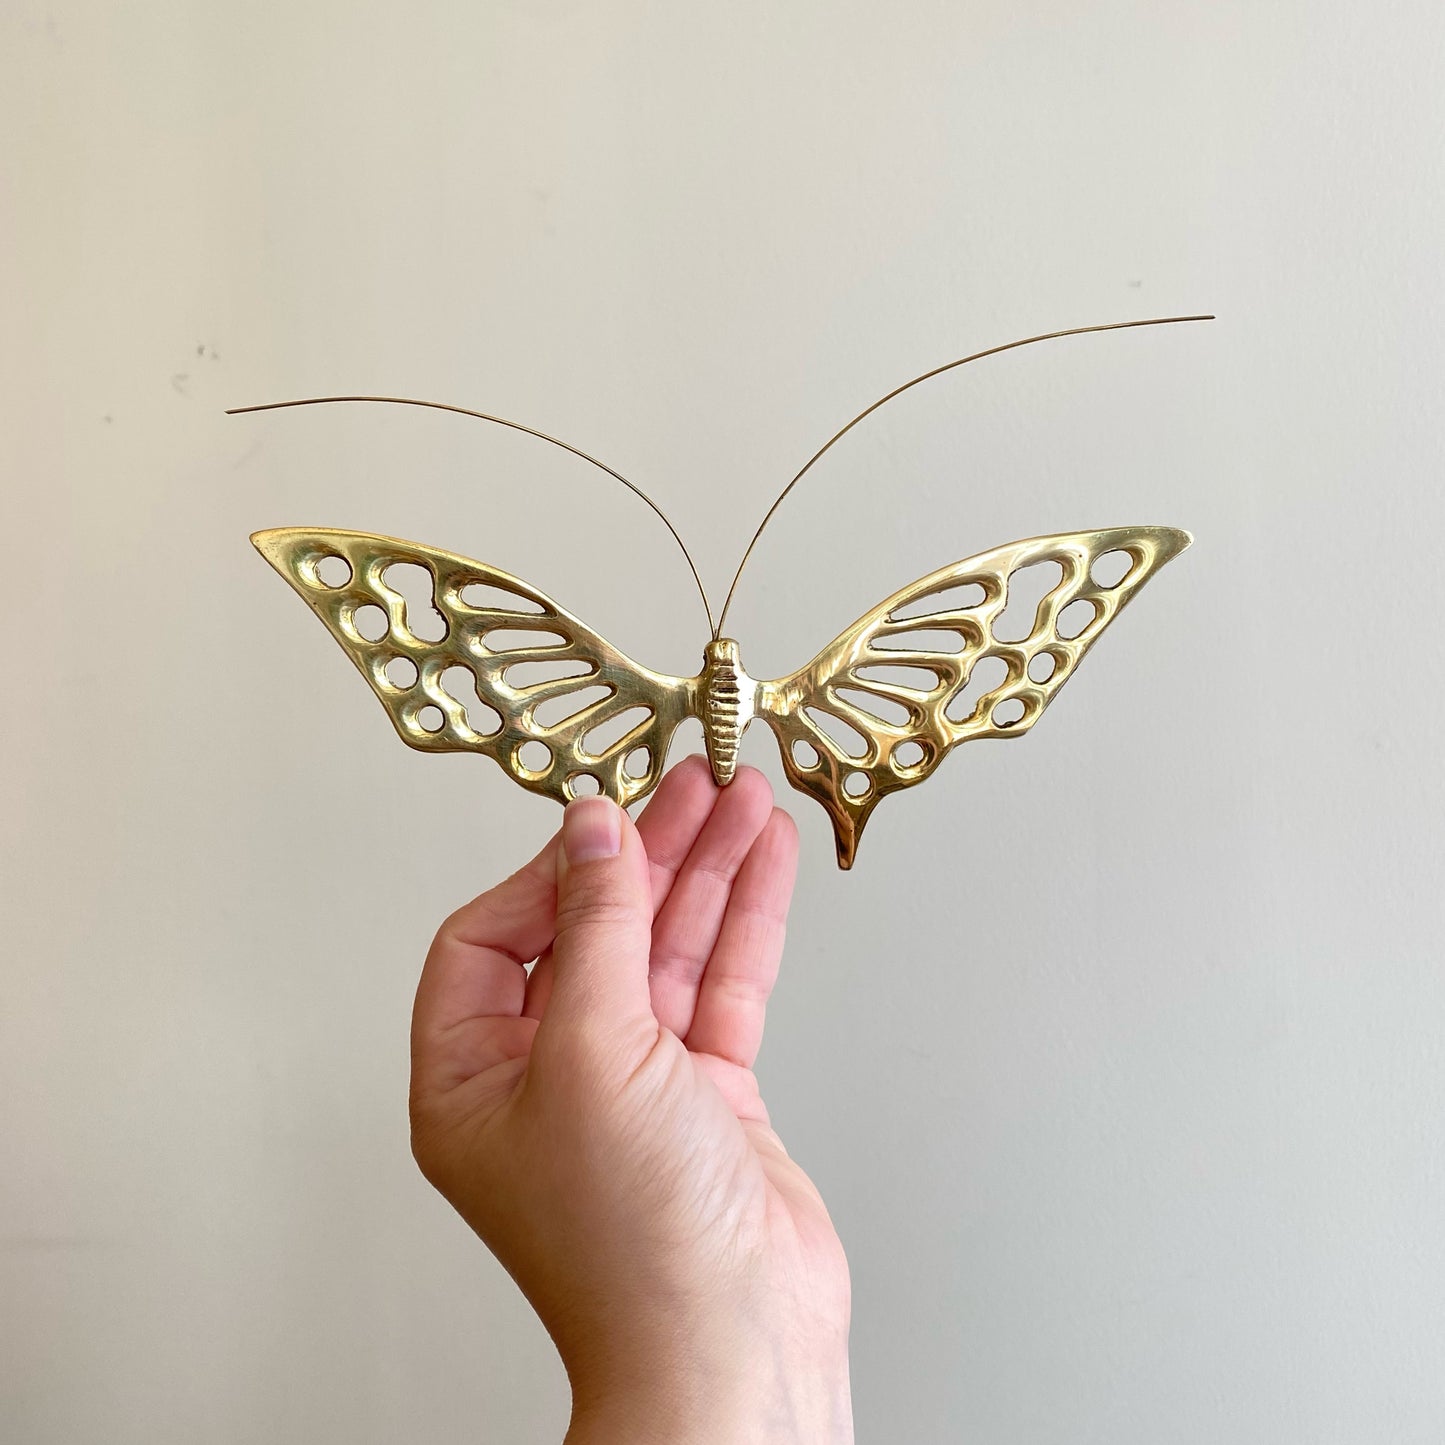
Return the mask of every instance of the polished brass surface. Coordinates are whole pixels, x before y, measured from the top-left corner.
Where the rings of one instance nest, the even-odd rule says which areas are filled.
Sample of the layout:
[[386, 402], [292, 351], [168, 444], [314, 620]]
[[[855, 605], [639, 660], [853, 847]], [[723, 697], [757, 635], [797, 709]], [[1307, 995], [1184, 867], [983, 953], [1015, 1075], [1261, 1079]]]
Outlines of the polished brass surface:
[[[805, 667], [786, 679], [760, 684], [757, 710], [777, 736], [788, 781], [823, 805], [833, 824], [839, 867], [850, 868], [863, 830], [875, 806], [889, 794], [929, 778], [951, 747], [974, 739], [1019, 737], [1032, 727], [1102, 632], [1154, 573], [1191, 543], [1188, 532], [1164, 527], [1123, 527], [1018, 541], [943, 568], [897, 592], [847, 629]], [[1058, 579], [1042, 599], [1025, 634], [1002, 640], [996, 626], [1007, 607], [1011, 580], [1020, 570], [1057, 563]], [[1094, 564], [1112, 552], [1128, 557], [1127, 572], [1108, 586], [1093, 579]], [[978, 666], [991, 658], [1003, 665], [1003, 676], [971, 697], [968, 686]], [[1063, 618], [1074, 603], [1093, 614]]]
[[[711, 640], [698, 677], [679, 678], [643, 669], [540, 591], [500, 570], [435, 548], [366, 533], [299, 527], [258, 532], [253, 543], [323, 621], [379, 698], [404, 742], [423, 751], [475, 751], [493, 757], [520, 785], [562, 802], [599, 790], [625, 806], [647, 795], [660, 779], [673, 733], [684, 717], [699, 717], [718, 786], [734, 777], [739, 739], [756, 715], [777, 735], [788, 782], [821, 803], [833, 824], [839, 867], [851, 868], [864, 825], [882, 797], [929, 777], [952, 746], [975, 738], [1020, 736], [1031, 727], [1105, 628], [1153, 573], [1190, 543], [1187, 532], [1138, 526], [1019, 541], [943, 568], [899, 591], [854, 623], [806, 666], [785, 679], [759, 682], [746, 675], [735, 640]], [[997, 630], [1015, 573], [1052, 562], [1059, 574], [1022, 635], [1003, 640]], [[388, 570], [401, 564], [427, 569], [443, 636], [429, 640]], [[1003, 677], [958, 711], [976, 667], [991, 658], [1004, 667]], [[1094, 565], [1109, 553], [1124, 554], [1128, 570], [1110, 584], [1095, 579]], [[1076, 602], [1089, 611], [1075, 629], [1061, 619]]]
[[[563, 802], [594, 787], [625, 806], [647, 794], [660, 778], [673, 732], [682, 719], [698, 712], [699, 679], [679, 679], [643, 669], [542, 593], [499, 569], [433, 548], [368, 533], [326, 529], [284, 528], [255, 533], [252, 542], [316, 613], [376, 693], [403, 742], [425, 752], [472, 751], [492, 757], [522, 786]], [[422, 619], [410, 616], [407, 601], [386, 575], [399, 564], [424, 567], [433, 579], [432, 606], [446, 628], [441, 640], [426, 640]], [[324, 581], [327, 559], [341, 559], [350, 575], [337, 586]], [[645, 708], [617, 738], [602, 733], [603, 725]], [[374, 628], [359, 614], [368, 606], [381, 609]], [[478, 598], [473, 588], [495, 589]], [[605, 697], [582, 689], [607, 689]], [[468, 687], [476, 692], [469, 712]]]
[[738, 643], [731, 639], [713, 639], [704, 652], [704, 670], [700, 679], [701, 715], [708, 758], [718, 787], [725, 786], [735, 776], [740, 739], [755, 715], [758, 685], [742, 669]]
[[[917, 376], [873, 403], [830, 438], [781, 491], [750, 540], [716, 622], [698, 572], [675, 527], [651, 498], [611, 467], [547, 433], [468, 408], [392, 397], [326, 397], [232, 409], [245, 412], [341, 401], [379, 401], [451, 411], [499, 423], [557, 445], [608, 473], [648, 503], [681, 546], [707, 611], [711, 633], [697, 677], [680, 678], [644, 669], [540, 591], [499, 569], [429, 546], [362, 532], [317, 528], [280, 528], [253, 534], [253, 543], [321, 619], [378, 696], [403, 742], [422, 751], [474, 751], [494, 758], [518, 784], [562, 802], [597, 791], [625, 806], [649, 794], [660, 779], [674, 731], [687, 716], [700, 719], [715, 781], [723, 787], [735, 776], [739, 743], [754, 717], [762, 717], [777, 737], [788, 782], [823, 805], [833, 825], [839, 867], [851, 868], [866, 821], [883, 797], [928, 778], [953, 746], [979, 737], [1017, 737], [1029, 730], [1102, 632], [1156, 570], [1190, 544], [1188, 533], [1167, 527], [1125, 527], [1026, 539], [947, 566], [899, 591], [854, 623], [807, 665], [787, 678], [759, 682], [745, 673], [737, 641], [720, 635], [740, 577], [758, 539], [785, 498], [822, 455], [869, 414], [914, 385], [971, 361], [1039, 341], [1096, 332], [1211, 318], [1191, 315], [1050, 332], [976, 353]], [[1023, 570], [1051, 565], [1058, 573], [1022, 632], [1008, 605], [1013, 578]], [[394, 568], [422, 569], [431, 578], [426, 617], [412, 614]], [[1003, 673], [984, 688], [975, 670], [992, 661]], [[1099, 575], [1098, 563], [1118, 553], [1120, 576]], [[1008, 636], [998, 629], [1008, 610]]]

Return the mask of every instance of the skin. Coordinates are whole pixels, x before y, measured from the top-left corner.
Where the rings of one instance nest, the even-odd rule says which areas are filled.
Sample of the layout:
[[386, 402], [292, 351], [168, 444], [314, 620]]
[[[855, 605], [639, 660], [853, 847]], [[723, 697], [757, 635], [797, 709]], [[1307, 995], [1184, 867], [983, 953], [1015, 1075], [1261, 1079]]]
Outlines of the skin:
[[568, 1445], [853, 1441], [847, 1355], [850, 1290], [845, 1254], [818, 1192], [772, 1131], [753, 1070], [779, 962], [797, 861], [797, 832], [761, 774], [747, 767], [719, 791], [703, 758], [689, 758], [669, 772], [636, 824], [605, 797], [569, 803], [560, 833], [528, 865], [448, 918], [428, 951], [413, 1020], [412, 1137], [418, 1165], [515, 1278], [555, 1342], [573, 1388]]

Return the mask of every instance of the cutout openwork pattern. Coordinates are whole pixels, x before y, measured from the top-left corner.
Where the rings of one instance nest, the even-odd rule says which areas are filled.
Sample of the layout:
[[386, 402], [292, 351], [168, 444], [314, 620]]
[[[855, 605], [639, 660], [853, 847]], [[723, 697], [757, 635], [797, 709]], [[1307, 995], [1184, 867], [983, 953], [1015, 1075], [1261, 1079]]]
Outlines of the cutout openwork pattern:
[[446, 552], [371, 534], [336, 530], [279, 529], [256, 534], [256, 546], [321, 619], [375, 691], [404, 742], [424, 752], [471, 751], [491, 756], [521, 785], [560, 801], [603, 791], [625, 806], [656, 786], [675, 727], [694, 710], [695, 681], [656, 674], [640, 667], [542, 594], [500, 570]]
[[707, 615], [709, 634], [700, 675], [686, 680], [642, 669], [535, 589], [491, 567], [439, 550], [368, 533], [282, 528], [252, 535], [256, 546], [315, 611], [366, 678], [405, 741], [422, 750], [474, 750], [493, 756], [517, 783], [562, 801], [600, 791], [626, 805], [656, 786], [675, 727], [685, 716], [699, 717], [715, 782], [725, 787], [735, 775], [740, 740], [755, 717], [764, 716], [778, 738], [791, 785], [819, 799], [832, 820], [840, 867], [850, 868], [865, 821], [883, 795], [928, 777], [952, 745], [978, 736], [1016, 736], [1029, 728], [1093, 642], [1143, 582], [1191, 541], [1187, 533], [1160, 527], [1124, 528], [1031, 539], [955, 564], [896, 593], [792, 677], [762, 684], [745, 673], [736, 641], [724, 635], [729, 609], [750, 556], [778, 508], [819, 461], [858, 425], [905, 391], [985, 357], [1060, 338], [1211, 319], [1198, 315], [1148, 318], [1058, 330], [996, 345], [933, 367], [885, 393], [832, 434], [777, 495], [748, 542], [717, 618], [681, 535], [656, 502], [622, 474], [569, 442], [505, 417], [444, 403], [396, 396], [334, 395], [233, 408], [231, 414], [335, 403], [383, 403], [453, 412], [518, 431], [570, 453], [613, 478], [651, 508], [681, 548]]
[[359, 532], [294, 529], [257, 533], [255, 544], [322, 620], [379, 697], [403, 741], [422, 751], [478, 751], [494, 758], [518, 784], [562, 801], [602, 792], [625, 806], [647, 794], [659, 781], [673, 733], [684, 717], [700, 718], [718, 785], [730, 780], [742, 731], [761, 716], [778, 738], [789, 783], [821, 802], [832, 822], [840, 866], [850, 868], [865, 824], [882, 797], [928, 778], [953, 746], [979, 737], [1019, 737], [1032, 726], [1106, 627], [1156, 570], [1190, 543], [1187, 533], [1160, 526], [1057, 535], [1014, 543], [946, 567], [896, 593], [849, 628], [805, 667], [785, 679], [759, 682], [743, 670], [736, 641], [710, 640], [699, 676], [681, 679], [643, 669], [537, 590], [497, 569], [436, 549]]
[[785, 680], [761, 683], [757, 709], [778, 737], [785, 772], [794, 787], [817, 799], [832, 818], [840, 863], [849, 867], [868, 817], [884, 796], [928, 778], [952, 747], [979, 737], [1019, 737], [1033, 725], [1104, 629], [1155, 571], [1189, 544], [1188, 534], [1170, 528], [1144, 527], [1058, 535], [1013, 543], [944, 568], [893, 595], [853, 625], [804, 668]]

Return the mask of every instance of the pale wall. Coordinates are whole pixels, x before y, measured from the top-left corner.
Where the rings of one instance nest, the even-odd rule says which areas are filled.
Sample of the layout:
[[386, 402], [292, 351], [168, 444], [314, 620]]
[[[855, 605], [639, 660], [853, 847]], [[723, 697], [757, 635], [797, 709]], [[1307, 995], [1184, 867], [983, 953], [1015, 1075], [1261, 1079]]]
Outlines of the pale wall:
[[[1135, 521], [1187, 525], [1199, 539], [1118, 624], [1027, 742], [965, 749], [929, 784], [879, 810], [851, 877], [835, 873], [823, 814], [794, 794], [807, 857], [761, 1073], [779, 1126], [833, 1207], [854, 1265], [859, 1439], [918, 1442], [1435, 1442], [1445, 1436], [1445, 1295], [1439, 586], [1427, 543], [1441, 522], [1442, 10], [1419, 3], [753, 4], [8, 3], [0, 20], [5, 530], [10, 628], [3, 807], [6, 944], [0, 1024], [0, 1438], [23, 1443], [554, 1441], [567, 1407], [552, 1349], [507, 1279], [418, 1177], [406, 1150], [404, 1030], [421, 950], [441, 915], [539, 846], [558, 818], [481, 760], [407, 753], [338, 651], [245, 543], [253, 527], [308, 522], [394, 532], [470, 553], [527, 576], [653, 667], [693, 671], [704, 636], [684, 568], [659, 525], [606, 479], [528, 439], [441, 414], [349, 408], [227, 420], [223, 406], [342, 389], [397, 391], [493, 409], [567, 436], [654, 490], [718, 590], [774, 491], [836, 424], [905, 376], [970, 350], [1053, 327], [1208, 308], [1217, 323], [1071, 341], [1001, 357], [910, 393], [839, 447], [779, 513], [734, 612], [751, 671], [784, 672], [899, 584], [967, 553], [1030, 533]], [[783, 785], [766, 733], [746, 753]]]

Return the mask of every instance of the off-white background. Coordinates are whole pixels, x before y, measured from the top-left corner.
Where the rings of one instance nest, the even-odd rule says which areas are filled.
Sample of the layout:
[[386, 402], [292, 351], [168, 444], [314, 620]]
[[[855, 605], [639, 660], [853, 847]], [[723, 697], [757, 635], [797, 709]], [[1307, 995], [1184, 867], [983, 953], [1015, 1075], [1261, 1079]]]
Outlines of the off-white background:
[[[407, 1153], [404, 1032], [418, 960], [439, 917], [539, 847], [558, 817], [483, 760], [408, 753], [339, 651], [245, 543], [255, 527], [316, 522], [422, 538], [522, 573], [653, 667], [694, 671], [704, 632], [681, 560], [645, 509], [590, 469], [523, 437], [443, 414], [349, 407], [228, 420], [223, 406], [343, 389], [397, 391], [495, 410], [567, 436], [656, 492], [719, 590], [770, 496], [831, 430], [890, 385], [963, 352], [1055, 327], [1208, 308], [1217, 323], [1068, 341], [1000, 357], [913, 391], [840, 446], [791, 499], [758, 552], [732, 626], [755, 675], [790, 670], [878, 598], [928, 569], [1019, 535], [1124, 522], [1184, 524], [1199, 540], [1123, 618], [1026, 742], [964, 749], [926, 786], [879, 809], [851, 877], [837, 874], [823, 814], [794, 794], [807, 853], [761, 1073], [780, 1128], [828, 1198], [854, 1264], [858, 1436], [866, 1442], [1437, 1442], [1445, 1432], [1440, 582], [1442, 306], [1442, 11], [1432, 3], [613, 3], [7, 3], [0, 18], [3, 205], [4, 951], [0, 1051], [0, 1436], [19, 1445], [557, 1440], [567, 1412], [561, 1369], [511, 1283], [418, 1177]], [[747, 755], [783, 784], [761, 729]]]

